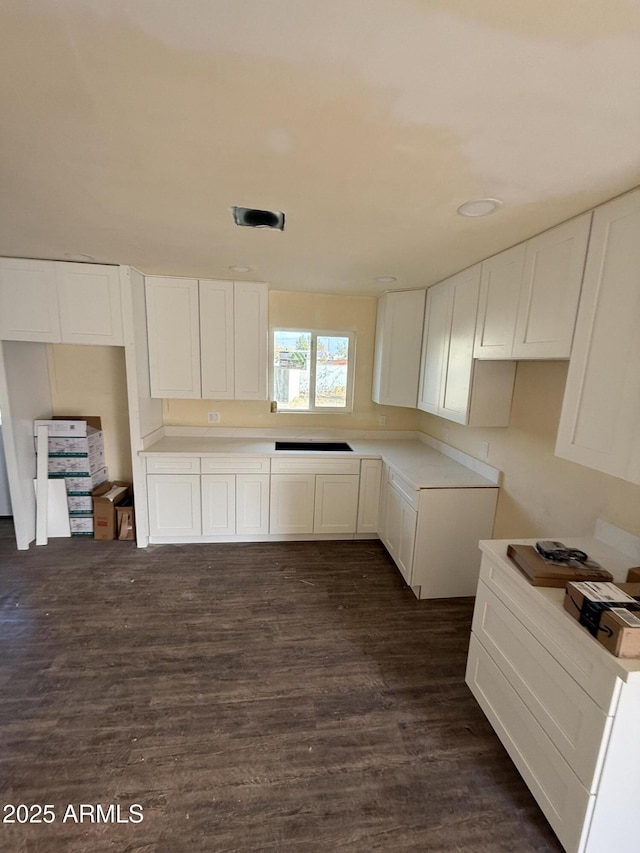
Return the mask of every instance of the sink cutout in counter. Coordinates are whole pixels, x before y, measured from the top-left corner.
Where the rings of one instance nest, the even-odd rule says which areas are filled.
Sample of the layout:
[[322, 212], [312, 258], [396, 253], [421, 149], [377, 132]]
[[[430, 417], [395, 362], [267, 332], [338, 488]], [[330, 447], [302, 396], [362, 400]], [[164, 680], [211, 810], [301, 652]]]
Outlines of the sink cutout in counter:
[[304, 441], [300, 442], [292, 441], [275, 441], [275, 451], [299, 451], [314, 452], [318, 451], [337, 452], [352, 452], [352, 448], [345, 442], [338, 442]]

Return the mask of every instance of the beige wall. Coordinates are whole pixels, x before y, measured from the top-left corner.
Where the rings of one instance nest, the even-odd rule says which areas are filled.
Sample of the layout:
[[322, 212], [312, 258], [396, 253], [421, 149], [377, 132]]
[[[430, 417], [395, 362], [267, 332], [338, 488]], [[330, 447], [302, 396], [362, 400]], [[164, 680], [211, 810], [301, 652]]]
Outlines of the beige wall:
[[[164, 425], [207, 426], [207, 411], [218, 411], [221, 416], [220, 427], [233, 427], [363, 429], [411, 430], [416, 428], [417, 412], [411, 409], [379, 406], [371, 401], [371, 393], [377, 300], [373, 298], [277, 291], [269, 291], [269, 322], [271, 327], [320, 329], [330, 331], [356, 331], [356, 364], [354, 405], [352, 414], [272, 414], [269, 402], [190, 400], [167, 399], [164, 404]], [[386, 418], [386, 426], [380, 426], [378, 419], [383, 414]]]
[[118, 347], [55, 344], [48, 346], [48, 356], [53, 415], [97, 415], [101, 417], [105, 444], [105, 455], [110, 479], [130, 481], [132, 474], [124, 348]]
[[541, 362], [518, 362], [510, 424], [508, 428], [476, 428], [464, 427], [425, 413], [419, 415], [419, 429], [479, 459], [482, 440], [490, 443], [488, 462], [503, 471], [503, 481], [498, 504], [494, 534], [496, 538], [584, 535], [593, 533], [596, 518], [601, 518], [640, 537], [640, 487], [553, 456], [568, 365], [567, 361]]

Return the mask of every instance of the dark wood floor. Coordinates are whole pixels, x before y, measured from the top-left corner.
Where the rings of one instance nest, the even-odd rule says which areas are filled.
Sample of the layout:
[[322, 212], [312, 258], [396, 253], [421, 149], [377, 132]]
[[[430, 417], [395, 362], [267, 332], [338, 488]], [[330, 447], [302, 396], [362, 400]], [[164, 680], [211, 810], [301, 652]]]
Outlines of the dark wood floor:
[[[3, 804], [53, 804], [56, 816], [54, 824], [0, 825], [0, 849], [17, 853], [101, 853], [107, 851], [150, 853], [250, 853], [256, 851], [433, 853], [437, 851], [560, 851], [559, 843], [463, 682], [473, 600], [415, 601], [379, 542], [158, 546], [139, 551], [132, 543], [55, 539], [46, 547], [16, 552], [10, 522], [2, 519], [0, 527], [0, 777]], [[144, 808], [142, 823], [78, 823], [62, 820], [68, 804], [120, 804], [121, 821], [135, 802]]]

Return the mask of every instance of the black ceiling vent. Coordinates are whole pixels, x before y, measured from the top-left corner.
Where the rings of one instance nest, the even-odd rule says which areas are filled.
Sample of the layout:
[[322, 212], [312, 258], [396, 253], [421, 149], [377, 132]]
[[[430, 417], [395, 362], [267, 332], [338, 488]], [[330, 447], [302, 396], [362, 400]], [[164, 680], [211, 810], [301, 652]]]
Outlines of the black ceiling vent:
[[284, 230], [285, 216], [284, 212], [254, 209], [234, 206], [232, 209], [235, 223], [240, 226], [259, 228], [268, 228], [280, 230]]

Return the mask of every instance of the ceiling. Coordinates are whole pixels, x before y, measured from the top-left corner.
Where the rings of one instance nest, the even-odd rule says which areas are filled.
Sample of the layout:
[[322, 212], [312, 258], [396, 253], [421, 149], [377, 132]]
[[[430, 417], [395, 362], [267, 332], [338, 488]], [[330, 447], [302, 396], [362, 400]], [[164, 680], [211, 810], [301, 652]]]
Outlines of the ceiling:
[[[0, 6], [0, 100], [1, 130], [0, 255], [64, 259], [82, 253], [100, 262], [131, 263], [145, 273], [268, 281], [276, 289], [372, 295], [386, 289], [424, 287], [640, 183], [640, 0], [484, 0], [153, 0], [5, 0]], [[285, 231], [236, 227], [230, 211], [233, 205], [285, 211]], [[461, 202], [488, 196], [501, 198], [504, 207], [486, 218], [466, 219], [455, 214]], [[250, 265], [249, 274], [231, 273], [230, 265]], [[377, 276], [396, 276], [392, 285], [375, 282]]]

